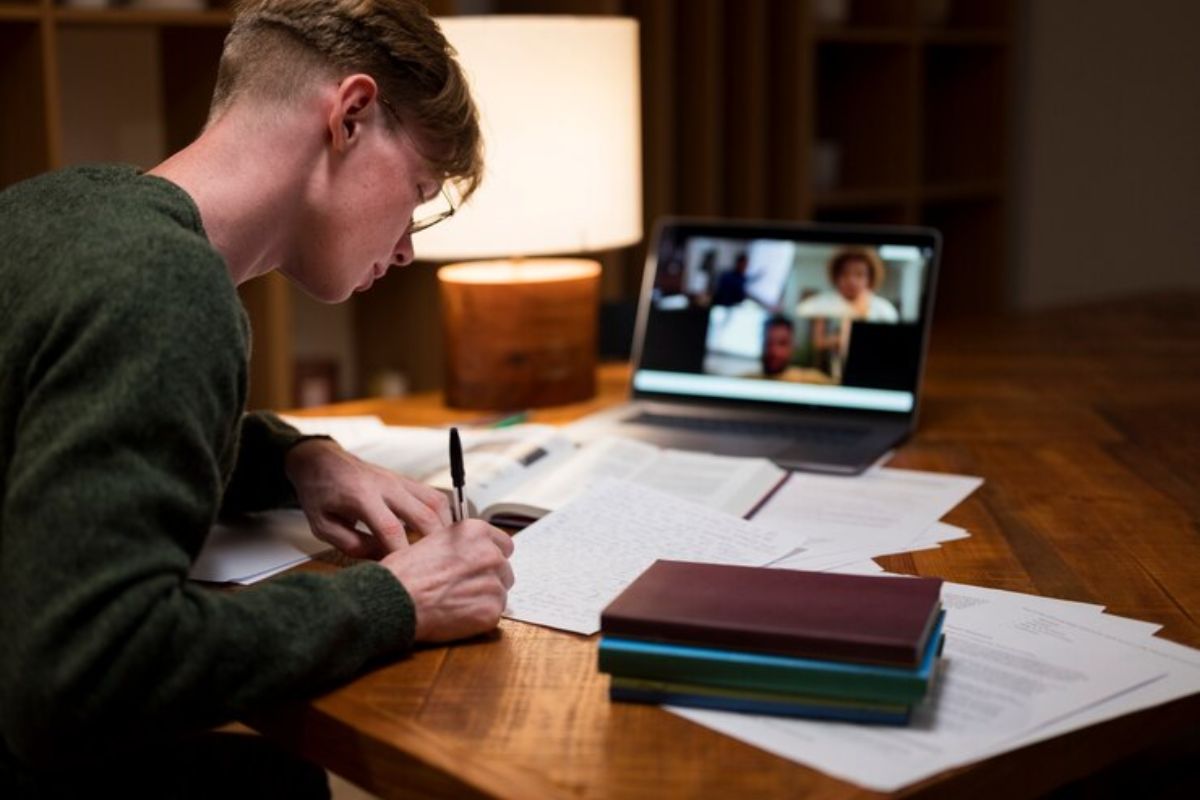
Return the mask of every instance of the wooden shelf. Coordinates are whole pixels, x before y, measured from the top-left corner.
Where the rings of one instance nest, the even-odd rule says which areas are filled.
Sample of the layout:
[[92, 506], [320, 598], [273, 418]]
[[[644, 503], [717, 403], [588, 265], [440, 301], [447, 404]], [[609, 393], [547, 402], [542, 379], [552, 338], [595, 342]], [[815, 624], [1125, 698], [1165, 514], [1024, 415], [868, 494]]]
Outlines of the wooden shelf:
[[[816, 0], [675, 2], [596, 0], [491, 0], [495, 13], [629, 13], [641, 22], [646, 232], [656, 217], [669, 214], [892, 224], [926, 223], [942, 228], [946, 243], [939, 284], [939, 316], [1002, 308], [1007, 275], [1003, 249], [1008, 228], [1008, 165], [1015, 0], [849, 0], [839, 19], [819, 19]], [[168, 153], [188, 143], [204, 122], [217, 60], [232, 14], [223, 0], [210, 10], [57, 7], [58, 0], [0, 0], [0, 107], [29, 109], [18, 117], [0, 115], [0, 186], [66, 163], [62, 132], [90, 124], [86, 107], [94, 95], [75, 90], [64, 99], [63, 84], [91, 70], [109, 76], [103, 42], [154, 38], [146, 48], [157, 53], [158, 113]], [[365, 377], [382, 368], [404, 371], [420, 389], [437, 386], [441, 352], [403, 345], [436, 327], [436, 284], [430, 269], [405, 270], [355, 301], [356, 372]], [[285, 328], [295, 301], [275, 285], [249, 289], [254, 329], [261, 334], [255, 353], [255, 405], [277, 405], [294, 354]], [[606, 270], [606, 300], [631, 302], [641, 284], [644, 248], [632, 248]], [[394, 326], [405, 319], [404, 334], [381, 340], [376, 331]], [[86, 62], [72, 46], [83, 39], [93, 53]], [[436, 0], [437, 10], [448, 11], [453, 3]]]
[[5, 4], [0, 6], [0, 22], [9, 21], [22, 21], [27, 22], [40, 20], [41, 14], [39, 7], [32, 5], [19, 5]]
[[232, 18], [229, 10], [213, 9], [200, 11], [130, 8], [108, 8], [98, 9], [76, 8], [57, 8], [53, 15], [59, 23], [70, 25], [173, 27], [229, 27]]

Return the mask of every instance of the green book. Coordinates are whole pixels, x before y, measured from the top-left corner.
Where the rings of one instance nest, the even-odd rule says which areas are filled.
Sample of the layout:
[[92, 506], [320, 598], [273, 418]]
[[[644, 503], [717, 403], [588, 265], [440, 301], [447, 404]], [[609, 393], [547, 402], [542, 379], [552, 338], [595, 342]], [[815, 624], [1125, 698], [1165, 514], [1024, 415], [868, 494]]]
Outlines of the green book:
[[599, 670], [616, 676], [770, 692], [807, 695], [888, 704], [911, 705], [920, 701], [927, 693], [942, 644], [941, 630], [945, 612], [941, 611], [920, 663], [915, 669], [772, 655], [758, 652], [688, 646], [607, 636], [601, 639], [599, 647]]

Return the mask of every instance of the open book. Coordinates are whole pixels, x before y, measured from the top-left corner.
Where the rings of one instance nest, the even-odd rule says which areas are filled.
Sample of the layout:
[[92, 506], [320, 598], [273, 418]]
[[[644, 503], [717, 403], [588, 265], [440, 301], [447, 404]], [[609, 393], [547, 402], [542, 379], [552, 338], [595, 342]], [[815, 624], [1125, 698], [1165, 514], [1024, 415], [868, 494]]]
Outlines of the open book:
[[[787, 473], [766, 459], [751, 459], [663, 449], [642, 442], [614, 437], [599, 439], [579, 448], [557, 427], [542, 425], [520, 425], [497, 429], [460, 429], [464, 451], [468, 513], [496, 524], [519, 528], [574, 499], [603, 478], [621, 478], [742, 517], [750, 513], [782, 483]], [[338, 418], [291, 418], [287, 420], [305, 433], [327, 433], [360, 458], [410, 478], [449, 491], [448, 434], [443, 429], [385, 426], [364, 418], [359, 422]]]

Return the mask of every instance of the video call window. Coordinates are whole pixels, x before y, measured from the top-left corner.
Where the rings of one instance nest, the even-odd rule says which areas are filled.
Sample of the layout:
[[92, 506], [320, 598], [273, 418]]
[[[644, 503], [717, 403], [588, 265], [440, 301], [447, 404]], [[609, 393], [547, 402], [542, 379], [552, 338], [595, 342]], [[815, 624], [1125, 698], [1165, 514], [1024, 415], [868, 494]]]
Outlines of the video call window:
[[699, 371], [707, 375], [814, 384], [909, 388], [906, 375], [888, 375], [887, 352], [917, 336], [929, 253], [912, 245], [830, 245], [787, 240], [691, 237], [667, 246], [656, 274], [652, 308], [658, 312], [683, 312], [704, 321], [704, 352]]

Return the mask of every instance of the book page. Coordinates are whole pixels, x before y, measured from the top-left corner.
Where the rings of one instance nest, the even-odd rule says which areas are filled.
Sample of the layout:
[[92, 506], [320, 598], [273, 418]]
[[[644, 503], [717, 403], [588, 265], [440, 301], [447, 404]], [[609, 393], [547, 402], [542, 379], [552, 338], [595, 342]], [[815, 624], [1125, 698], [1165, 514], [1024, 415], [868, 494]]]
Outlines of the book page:
[[[555, 427], [546, 425], [519, 425], [499, 429], [461, 430], [466, 481], [465, 493], [471, 514], [489, 516], [496, 503], [514, 491], [516, 487], [550, 473], [575, 454], [575, 445]], [[443, 458], [435, 470], [415, 477], [438, 488], [448, 488], [453, 486], [449, 472], [447, 434], [443, 431]]]
[[506, 617], [590, 635], [599, 630], [600, 611], [619, 593], [658, 558], [724, 564], [761, 565], [802, 545], [797, 536], [757, 526], [738, 518], [634, 484], [609, 479], [514, 536], [515, 551], [510, 560], [517, 580], [509, 593]]
[[[460, 429], [466, 474], [465, 494], [471, 514], [476, 514], [527, 480], [550, 471], [574, 452], [574, 444], [554, 426], [531, 424], [495, 429]], [[424, 427], [384, 426], [372, 418], [353, 418], [345, 425], [340, 418], [297, 418], [304, 433], [331, 433], [347, 450], [362, 459], [401, 475], [449, 492], [452, 486], [449, 470], [449, 429]]]
[[518, 487], [501, 501], [506, 505], [511, 503], [551, 510], [558, 508], [609, 478], [626, 480], [741, 517], [754, 508], [787, 474], [767, 459], [741, 458], [673, 450], [662, 450], [651, 444], [618, 437], [605, 437], [582, 447], [576, 455], [539, 480], [530, 481]]
[[515, 489], [502, 499], [503, 505], [526, 506], [550, 511], [562, 506], [609, 478], [633, 480], [659, 457], [660, 450], [651, 444], [609, 436], [585, 446], [556, 470], [535, 481], [529, 481]]
[[415, 427], [387, 426], [370, 437], [357, 441], [346, 449], [364, 460], [409, 478], [425, 482], [425, 477], [448, 468], [449, 448], [449, 435], [447, 431], [433, 428]]

